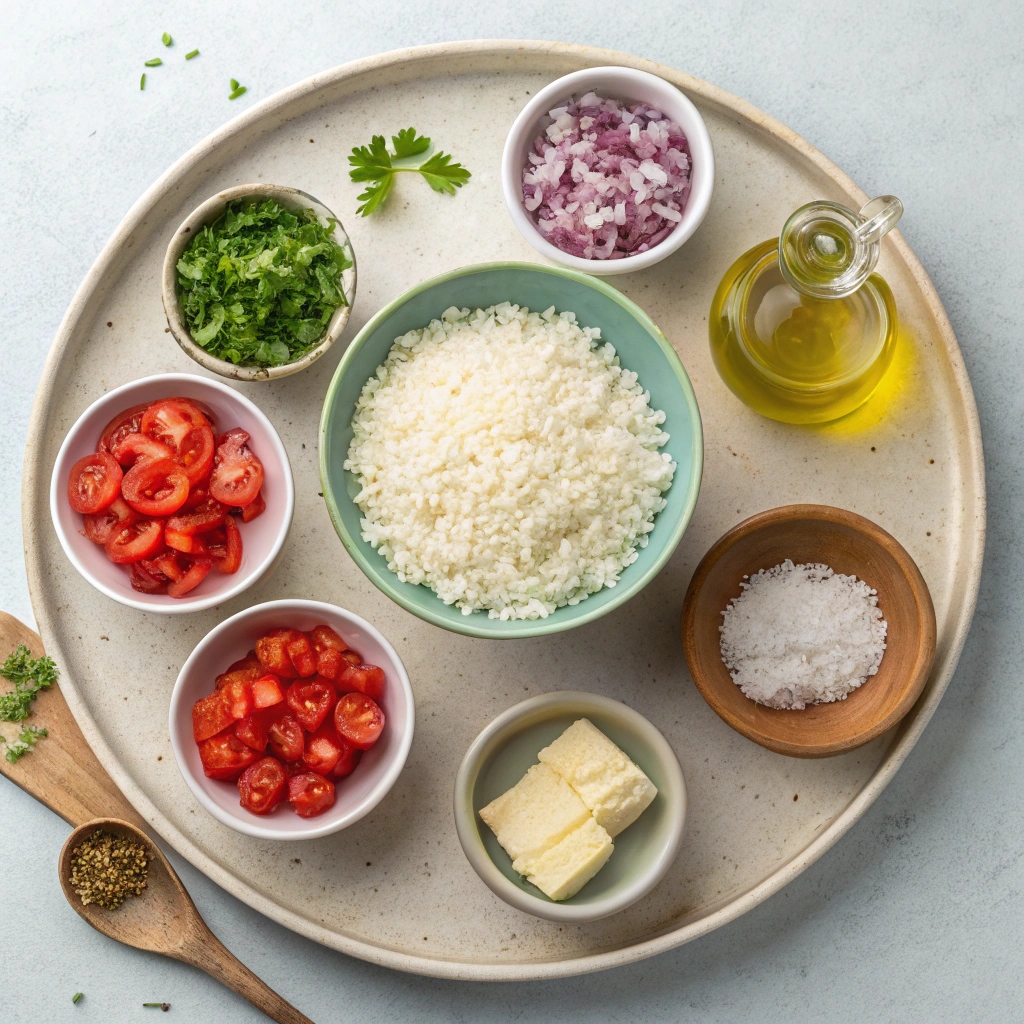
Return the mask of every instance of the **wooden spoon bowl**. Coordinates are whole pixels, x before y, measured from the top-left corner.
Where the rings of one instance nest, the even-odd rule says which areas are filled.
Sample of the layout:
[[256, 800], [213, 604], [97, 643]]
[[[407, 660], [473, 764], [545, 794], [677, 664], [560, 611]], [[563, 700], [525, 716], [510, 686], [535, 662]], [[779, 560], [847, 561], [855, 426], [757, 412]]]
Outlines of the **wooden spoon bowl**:
[[[730, 726], [754, 742], [779, 753], [797, 757], [828, 757], [860, 746], [897, 724], [911, 710], [927, 680], [935, 653], [936, 625], [932, 600], [919, 568], [903, 547], [881, 527], [852, 512], [826, 505], [788, 505], [760, 513], [736, 525], [715, 543], [697, 567], [685, 597], [682, 622], [683, 648], [695, 684], [712, 709]], [[807, 706], [804, 710], [779, 710], [760, 705], [744, 695], [731, 678], [721, 657], [719, 628], [726, 605], [741, 594], [740, 582], [750, 575], [783, 562], [787, 557], [795, 563], [825, 563], [838, 573], [856, 576], [878, 592], [878, 604], [888, 625], [886, 648], [878, 673], [841, 701]]]

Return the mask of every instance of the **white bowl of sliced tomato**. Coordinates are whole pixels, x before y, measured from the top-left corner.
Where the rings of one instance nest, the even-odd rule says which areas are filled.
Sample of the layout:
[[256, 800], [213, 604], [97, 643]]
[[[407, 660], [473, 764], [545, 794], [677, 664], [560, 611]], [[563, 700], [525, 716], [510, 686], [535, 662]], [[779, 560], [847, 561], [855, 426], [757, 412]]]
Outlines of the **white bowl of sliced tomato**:
[[140, 379], [111, 391], [87, 408], [66, 436], [57, 457], [51, 480], [51, 516], [60, 541], [72, 564], [96, 589], [127, 606], [167, 614], [203, 610], [235, 597], [264, 575], [280, 551], [290, 526], [294, 504], [294, 488], [287, 453], [274, 427], [257, 406], [225, 384], [189, 374], [167, 374]]
[[308, 600], [280, 600], [251, 607], [222, 622], [199, 643], [181, 669], [170, 700], [169, 727], [172, 749], [184, 780], [201, 805], [219, 821], [249, 836], [274, 839], [316, 838], [339, 831], [367, 815], [389, 792], [405, 765], [414, 730], [414, 700], [408, 676], [397, 652], [382, 634], [359, 616], [333, 605]]

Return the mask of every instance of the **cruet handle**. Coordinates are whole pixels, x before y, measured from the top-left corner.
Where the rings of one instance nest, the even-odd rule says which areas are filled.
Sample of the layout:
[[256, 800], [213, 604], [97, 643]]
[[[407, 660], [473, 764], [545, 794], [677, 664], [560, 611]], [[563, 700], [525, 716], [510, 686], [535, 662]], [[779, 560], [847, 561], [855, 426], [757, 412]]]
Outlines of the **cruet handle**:
[[886, 195], [872, 199], [858, 212], [863, 221], [856, 230], [857, 241], [862, 244], [869, 245], [877, 242], [896, 225], [902, 216], [904, 207], [896, 196]]

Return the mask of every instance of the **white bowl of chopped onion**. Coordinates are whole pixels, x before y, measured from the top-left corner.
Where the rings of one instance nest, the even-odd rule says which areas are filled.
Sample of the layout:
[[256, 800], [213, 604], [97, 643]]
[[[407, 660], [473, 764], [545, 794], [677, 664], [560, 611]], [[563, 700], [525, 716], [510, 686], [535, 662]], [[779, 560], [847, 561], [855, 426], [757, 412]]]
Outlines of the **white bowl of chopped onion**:
[[502, 186], [507, 207], [522, 236], [540, 253], [558, 264], [599, 276], [622, 274], [647, 268], [678, 250], [696, 230], [709, 208], [714, 182], [714, 155], [709, 132], [697, 108], [679, 89], [657, 76], [631, 68], [610, 66], [587, 69], [561, 77], [538, 92], [518, 115], [507, 137], [502, 158]]

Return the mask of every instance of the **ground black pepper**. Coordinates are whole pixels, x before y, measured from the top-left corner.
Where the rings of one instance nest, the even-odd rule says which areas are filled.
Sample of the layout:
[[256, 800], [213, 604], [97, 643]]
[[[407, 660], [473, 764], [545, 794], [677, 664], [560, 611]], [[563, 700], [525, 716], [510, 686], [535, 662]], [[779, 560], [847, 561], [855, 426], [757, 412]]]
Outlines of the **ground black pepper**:
[[145, 887], [149, 861], [145, 847], [128, 839], [98, 830], [73, 849], [71, 856], [71, 885], [82, 900], [83, 905], [95, 904], [106, 909], [117, 909], [127, 898], [139, 895]]

